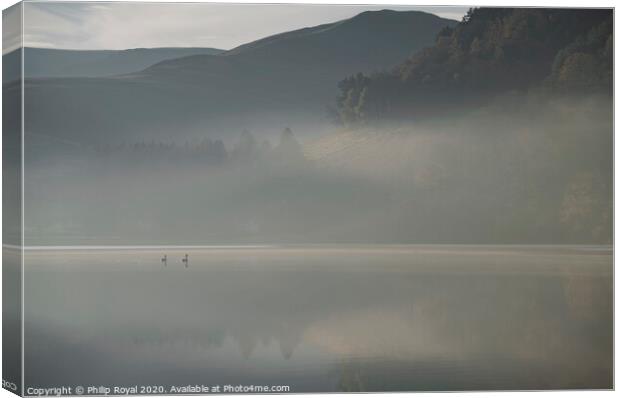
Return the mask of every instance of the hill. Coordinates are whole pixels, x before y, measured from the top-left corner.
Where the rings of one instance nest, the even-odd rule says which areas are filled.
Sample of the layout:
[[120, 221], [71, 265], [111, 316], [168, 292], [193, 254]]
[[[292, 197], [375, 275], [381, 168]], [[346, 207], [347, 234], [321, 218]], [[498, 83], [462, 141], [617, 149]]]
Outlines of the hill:
[[[162, 62], [151, 67], [139, 74], [144, 79], [167, 81], [183, 80], [197, 83], [204, 88], [225, 88], [245, 91], [241, 96], [235, 92], [231, 93], [239, 103], [249, 98], [251, 107], [255, 108], [265, 101], [271, 101], [279, 106], [297, 105], [301, 102], [321, 110], [332, 100], [336, 84], [340, 77], [355, 71], [370, 72], [391, 67], [434, 40], [436, 33], [447, 26], [455, 25], [455, 21], [443, 19], [431, 14], [414, 11], [400, 12], [385, 10], [365, 12], [347, 20], [275, 35], [240, 46], [217, 56], [194, 56]], [[259, 101], [251, 95], [262, 96]]]
[[176, 139], [204, 133], [223, 136], [248, 128], [258, 132], [274, 130], [279, 131], [286, 125], [292, 125], [299, 133], [318, 130], [317, 125], [327, 124], [325, 107], [332, 102], [337, 92], [336, 84], [342, 77], [357, 71], [369, 72], [389, 67], [431, 43], [440, 30], [457, 22], [421, 12], [385, 11], [363, 13], [344, 21], [285, 33], [256, 41], [217, 55], [196, 55], [164, 61], [136, 73], [106, 78], [62, 78], [28, 79], [26, 83], [26, 106], [30, 131], [82, 141], [96, 141], [121, 139], [132, 136]]

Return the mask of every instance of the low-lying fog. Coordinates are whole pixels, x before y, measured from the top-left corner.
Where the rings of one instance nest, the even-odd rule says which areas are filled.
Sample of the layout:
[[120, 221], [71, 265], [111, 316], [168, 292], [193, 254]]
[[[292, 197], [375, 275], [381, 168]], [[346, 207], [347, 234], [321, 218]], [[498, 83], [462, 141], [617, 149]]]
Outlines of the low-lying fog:
[[[532, 96], [507, 97], [475, 112], [447, 113], [441, 120], [336, 128], [328, 134], [298, 137], [296, 126], [252, 126], [232, 137], [186, 135], [171, 131], [170, 139], [111, 141], [107, 144], [87, 145], [26, 132], [25, 179], [25, 232], [27, 245], [118, 244], [218, 244], [273, 243], [610, 243], [612, 228], [612, 110], [610, 101], [596, 97], [577, 99], [540, 98]], [[256, 133], [271, 130], [273, 134]]]

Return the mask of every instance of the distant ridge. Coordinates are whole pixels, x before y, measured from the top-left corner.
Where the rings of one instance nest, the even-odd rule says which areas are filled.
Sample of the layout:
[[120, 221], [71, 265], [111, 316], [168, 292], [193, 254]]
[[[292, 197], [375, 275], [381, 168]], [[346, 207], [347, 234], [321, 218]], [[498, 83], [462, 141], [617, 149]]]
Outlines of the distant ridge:
[[[164, 60], [199, 54], [218, 54], [224, 51], [212, 48], [139, 48], [123, 50], [87, 50], [57, 49], [28, 47], [24, 50], [26, 59], [24, 72], [26, 78], [53, 77], [97, 77], [119, 75], [139, 71], [149, 66]], [[19, 54], [15, 51], [4, 56], [6, 57], [15, 57]]]

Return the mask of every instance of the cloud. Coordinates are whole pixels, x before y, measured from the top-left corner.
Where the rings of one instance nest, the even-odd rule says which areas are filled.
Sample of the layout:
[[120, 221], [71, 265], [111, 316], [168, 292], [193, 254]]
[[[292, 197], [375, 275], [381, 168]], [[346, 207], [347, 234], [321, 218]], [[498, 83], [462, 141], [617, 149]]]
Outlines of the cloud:
[[[348, 18], [366, 10], [383, 9], [387, 6], [310, 5], [194, 3], [25, 3], [24, 14], [24, 40], [26, 46], [81, 49], [121, 49], [145, 47], [213, 47], [227, 49], [273, 34]], [[414, 9], [435, 13], [446, 17], [459, 19], [467, 9], [463, 7], [390, 7], [397, 10]]]

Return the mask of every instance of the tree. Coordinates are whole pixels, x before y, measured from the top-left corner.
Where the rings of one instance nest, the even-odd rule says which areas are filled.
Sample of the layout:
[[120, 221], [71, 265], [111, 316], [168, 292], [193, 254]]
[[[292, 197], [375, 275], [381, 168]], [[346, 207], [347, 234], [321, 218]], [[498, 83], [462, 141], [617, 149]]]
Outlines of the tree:
[[206, 149], [206, 153], [210, 160], [211, 160], [215, 163], [219, 164], [225, 161], [227, 157], [227, 152], [223, 141], [218, 139], [219, 140], [212, 141]]
[[294, 136], [292, 130], [287, 127], [281, 132], [279, 143], [275, 149], [277, 158], [285, 164], [288, 167], [294, 166], [302, 164], [305, 158], [303, 154], [302, 147]]
[[277, 150], [283, 153], [294, 154], [302, 154], [301, 146], [297, 140], [294, 136], [292, 130], [287, 126], [282, 132], [280, 137], [280, 141], [278, 145]]
[[256, 141], [254, 137], [248, 130], [244, 129], [240, 136], [238, 141], [233, 148], [232, 153], [235, 157], [242, 158], [248, 158], [254, 156], [256, 151]]

